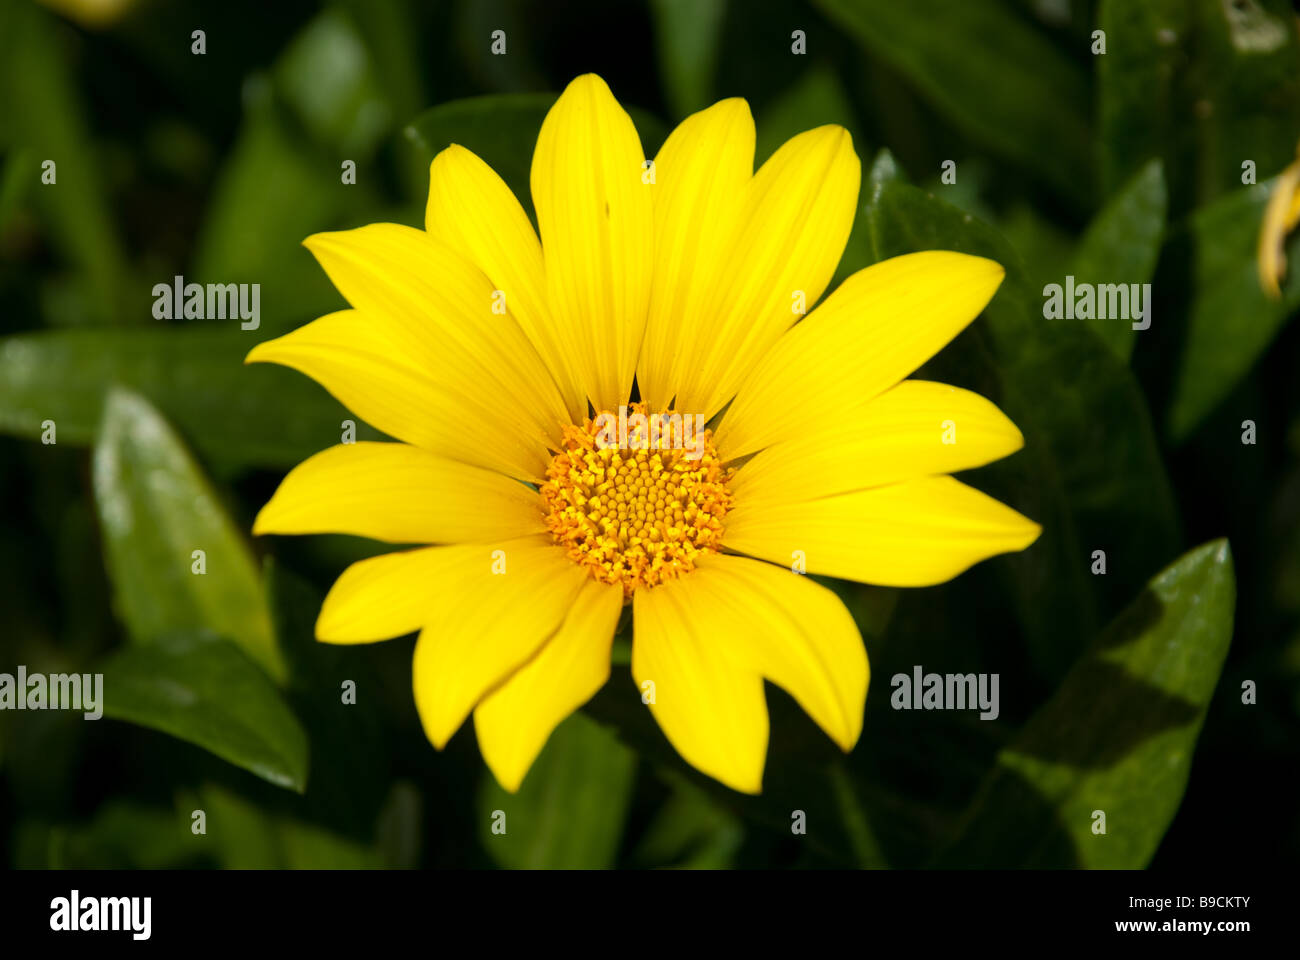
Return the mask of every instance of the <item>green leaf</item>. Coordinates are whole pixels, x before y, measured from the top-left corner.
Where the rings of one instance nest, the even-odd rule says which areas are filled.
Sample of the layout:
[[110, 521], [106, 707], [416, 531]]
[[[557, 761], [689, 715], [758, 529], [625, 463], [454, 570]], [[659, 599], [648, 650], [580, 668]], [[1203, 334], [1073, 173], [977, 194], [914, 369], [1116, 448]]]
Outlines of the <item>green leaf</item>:
[[225, 869], [378, 869], [382, 864], [378, 850], [373, 845], [342, 835], [321, 825], [278, 810], [265, 809], [233, 789], [207, 782], [190, 802], [206, 814], [206, 833], [195, 840]]
[[202, 852], [190, 833], [188, 818], [173, 810], [145, 806], [131, 801], [115, 798], [107, 800], [88, 823], [65, 826], [52, 827], [44, 845], [48, 855], [48, 861], [39, 866], [43, 869], [174, 869], [194, 866]]
[[[1096, 58], [1102, 186], [1108, 196], [1136, 174], [1152, 157], [1163, 157], [1167, 165], [1191, 150], [1192, 128], [1179, 108], [1182, 104], [1180, 63], [1188, 54], [1187, 38], [1191, 21], [1191, 5], [1184, 0], [1151, 0], [1137, 4], [1124, 0], [1100, 0], [1098, 27], [1105, 33], [1106, 54]], [[1183, 176], [1175, 169], [1171, 174], [1181, 182]]]
[[381, 93], [369, 51], [351, 17], [339, 7], [329, 7], [309, 21], [299, 32], [281, 55], [272, 72], [276, 86], [316, 142], [359, 164], [370, 155], [392, 122], [390, 110]]
[[[1164, 233], [1167, 199], [1162, 162], [1157, 159], [1149, 162], [1113, 197], [1090, 224], [1075, 253], [1071, 269], [1076, 284], [1142, 284], [1150, 282], [1155, 270]], [[1130, 320], [1124, 318], [1094, 319], [1087, 322], [1122, 361], [1128, 363], [1135, 341], [1135, 333]]]
[[[1051, 678], [1062, 674], [1097, 628], [1143, 581], [1147, 572], [1176, 549], [1178, 526], [1171, 494], [1143, 397], [1131, 373], [1082, 321], [1044, 320], [1041, 293], [1029, 286], [1019, 257], [991, 227], [887, 173], [893, 163], [878, 160], [868, 181], [867, 228], [876, 260], [920, 250], [947, 249], [991, 258], [1005, 266], [1008, 275], [980, 321], [922, 370], [932, 378], [965, 377], [958, 385], [988, 393], [1026, 434], [1025, 450], [981, 472], [1002, 488], [991, 491], [1044, 526], [1043, 536], [1027, 550], [1002, 561], [1012, 573], [1018, 608], [1039, 668]], [[1099, 548], [1108, 554], [1108, 576], [1090, 575], [1090, 554]], [[973, 366], [953, 370], [962, 360]]]
[[[529, 183], [534, 146], [544, 118], [559, 95], [550, 93], [479, 96], [447, 102], [428, 110], [406, 127], [405, 136], [412, 149], [412, 163], [420, 168], [423, 178], [420, 182], [427, 184], [428, 167], [433, 157], [453, 143], [466, 147], [487, 163], [505, 181], [530, 217], [535, 220]], [[636, 125], [646, 157], [652, 158], [668, 132], [661, 121], [644, 111], [624, 105]]]
[[744, 828], [738, 817], [711, 798], [705, 791], [678, 777], [674, 777], [670, 795], [660, 808], [636, 846], [632, 859], [636, 864], [648, 867], [690, 869], [727, 869], [732, 867], [744, 838]]
[[1145, 0], [1101, 0], [1098, 25], [1106, 33], [1107, 53], [1096, 57], [1103, 184], [1109, 192], [1134, 175], [1151, 157], [1163, 158], [1175, 212], [1184, 212], [1241, 183], [1242, 162], [1252, 160], [1260, 176], [1272, 175], [1289, 161], [1300, 125], [1300, 47], [1286, 0]]
[[1028, 284], [1039, 289], [1051, 282], [1060, 282], [1071, 270], [1071, 262], [1078, 240], [1075, 233], [1064, 229], [1043, 214], [1042, 209], [1026, 201], [1015, 202], [1009, 208], [999, 212], [975, 209], [962, 203], [951, 193], [952, 187], [935, 192], [946, 200], [994, 226], [1023, 259]]
[[342, 6], [346, 9], [368, 52], [372, 69], [393, 117], [403, 118], [412, 116], [425, 101], [421, 72], [420, 53], [423, 48], [423, 38], [413, 8], [403, 0], [342, 0]]
[[423, 799], [418, 788], [408, 781], [400, 780], [393, 784], [378, 818], [376, 829], [376, 844], [384, 867], [388, 869], [414, 869], [418, 867], [423, 835]]
[[1088, 84], [1083, 70], [1057, 50], [1048, 38], [997, 0], [909, 0], [817, 0], [817, 5], [873, 55], [901, 72], [967, 136], [1038, 174], [1072, 202], [1086, 201], [1091, 192]]
[[[999, 755], [997, 765], [975, 799], [957, 839], [940, 858], [940, 865], [977, 865], [984, 868], [1029, 867], [1143, 868], [1149, 863], [1179, 807], [1187, 783], [1193, 751], [1231, 641], [1235, 598], [1233, 566], [1227, 540], [1217, 540], [1189, 552], [1155, 577], [1144, 592], [1100, 636], [1071, 671], [1062, 686]], [[1105, 813], [1105, 833], [1094, 832], [1097, 810]]]
[[713, 80], [718, 58], [718, 44], [727, 7], [726, 0], [652, 0], [651, 9], [656, 27], [656, 50], [668, 101], [674, 114], [682, 117], [710, 105]]
[[[515, 795], [507, 794], [488, 773], [479, 803], [480, 834], [485, 849], [501, 867], [531, 869], [602, 869], [612, 866], [620, 844], [636, 768], [636, 755], [622, 744], [608, 730], [578, 712], [558, 726]], [[493, 833], [493, 824], [502, 822], [496, 811], [504, 813], [505, 833]]]
[[285, 666], [273, 634], [269, 609], [248, 545], [227, 516], [208, 482], [162, 416], [142, 396], [116, 388], [107, 400], [103, 428], [94, 453], [94, 487], [108, 567], [119, 613], [134, 640], [148, 644], [164, 633], [180, 630], [211, 629], [238, 645], [277, 681], [285, 680]]
[[[117, 383], [143, 394], [177, 424], [204, 457], [221, 468], [251, 466], [288, 467], [339, 441], [342, 420], [354, 417], [313, 382], [295, 371], [269, 364], [243, 366], [243, 357], [264, 335], [215, 324], [196, 324], [184, 327], [123, 330], [61, 330], [0, 338], [0, 432], [33, 439], [42, 437], [44, 420], [54, 420], [59, 444], [88, 445], [96, 439], [109, 386]], [[357, 439], [378, 439], [379, 433], [358, 423]]]
[[197, 745], [275, 785], [302, 792], [306, 785], [308, 766], [308, 741], [303, 729], [266, 675], [235, 646], [214, 634], [203, 631], [165, 633], [148, 644], [129, 647], [110, 656], [97, 671], [104, 675], [104, 715], [154, 729]]
[[333, 154], [319, 157], [286, 119], [286, 112], [275, 101], [270, 82], [262, 76], [251, 81], [245, 99], [246, 113], [241, 132], [218, 177], [195, 247], [187, 281], [206, 283], [260, 283], [259, 340], [343, 307], [343, 300], [301, 242], [312, 233], [340, 226], [352, 226], [373, 207], [368, 179], [361, 170], [356, 184], [342, 183], [342, 159]]
[[[97, 157], [83, 119], [90, 112], [79, 95], [61, 33], [67, 30], [37, 4], [6, 4], [0, 11], [0, 93], [6, 108], [0, 119], [0, 142], [27, 149], [28, 163], [23, 163], [22, 174], [29, 177], [33, 197], [48, 220], [55, 243], [84, 276], [85, 290], [79, 290], [79, 317], [98, 323], [120, 321], [124, 308], [122, 293], [128, 265], [112, 217], [103, 181], [103, 163]], [[55, 183], [42, 183], [43, 163], [54, 161]]]
[[879, 842], [861, 798], [856, 791], [852, 779], [842, 762], [832, 766], [829, 777], [830, 790], [835, 800], [856, 864], [863, 869], [886, 869], [889, 864]]
[[39, 165], [36, 161], [34, 151], [29, 148], [9, 151], [3, 155], [3, 170], [0, 174], [0, 231], [6, 227], [11, 216], [16, 212], [32, 185], [39, 181]]
[[[324, 598], [320, 590], [296, 574], [275, 556], [265, 559], [263, 580], [279, 645], [288, 664], [291, 679], [286, 694], [290, 705], [308, 732], [314, 754], [330, 758], [330, 763], [316, 765], [312, 787], [300, 812], [339, 828], [372, 822], [385, 798], [386, 786], [392, 776], [391, 757], [393, 742], [384, 727], [381, 711], [390, 706], [378, 669], [381, 659], [391, 662], [395, 644], [363, 651], [317, 641], [314, 628]], [[397, 690], [409, 692], [409, 650], [398, 658], [401, 677]], [[409, 696], [401, 699], [401, 706], [409, 708]], [[344, 691], [357, 694], [345, 699]]]
[[1190, 264], [1185, 292], [1187, 316], [1186, 334], [1167, 414], [1167, 428], [1172, 441], [1182, 442], [1248, 373], [1300, 305], [1300, 244], [1295, 237], [1288, 245], [1288, 269], [1280, 300], [1273, 300], [1261, 290], [1257, 264], [1258, 238], [1265, 207], [1277, 181], [1237, 190], [1198, 210], [1171, 243], [1173, 262]]

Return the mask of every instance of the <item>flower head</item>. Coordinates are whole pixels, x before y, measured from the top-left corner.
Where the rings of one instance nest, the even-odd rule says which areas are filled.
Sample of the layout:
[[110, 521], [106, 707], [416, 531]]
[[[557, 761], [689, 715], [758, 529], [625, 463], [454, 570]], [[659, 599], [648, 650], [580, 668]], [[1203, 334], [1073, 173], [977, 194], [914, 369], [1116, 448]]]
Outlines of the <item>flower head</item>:
[[727, 483], [734, 470], [725, 467], [705, 432], [701, 432], [688, 450], [681, 415], [668, 413], [646, 415], [644, 403], [633, 404], [634, 426], [622, 428], [621, 441], [605, 436], [597, 421], [587, 420], [582, 427], [566, 426], [561, 450], [552, 459], [541, 492], [547, 508], [546, 526], [572, 559], [599, 581], [621, 584], [628, 599], [638, 586], [653, 586], [693, 570], [695, 557], [718, 551], [724, 518], [731, 501]]
[[859, 739], [868, 680], [867, 656], [853, 619], [836, 595], [803, 572], [901, 587], [941, 583], [988, 556], [1028, 547], [1039, 526], [947, 474], [1004, 457], [1024, 444], [1020, 432], [990, 401], [954, 386], [904, 379], [968, 324], [993, 296], [1004, 274], [998, 263], [953, 252], [919, 252], [856, 272], [804, 318], [826, 290], [850, 234], [861, 168], [845, 130], [824, 126], [794, 137], [754, 172], [754, 125], [744, 100], [725, 100], [684, 120], [649, 164], [632, 122], [598, 76], [577, 77], [547, 114], [533, 156], [531, 188], [541, 238], [507, 185], [471, 151], [452, 145], [432, 161], [425, 231], [386, 223], [311, 237], [306, 243], [351, 306], [255, 348], [247, 359], [296, 367], [397, 442], [336, 445], [294, 468], [255, 521], [255, 533], [349, 533], [415, 547], [352, 564], [329, 591], [316, 627], [319, 640], [345, 644], [418, 633], [412, 679], [426, 735], [440, 749], [471, 713], [484, 758], [504, 788], [516, 790], [553, 728], [607, 682], [613, 633], [626, 603], [633, 611], [632, 676], [665, 735], [690, 764], [737, 790], [760, 791], [768, 731], [764, 679], [783, 687], [846, 752]]

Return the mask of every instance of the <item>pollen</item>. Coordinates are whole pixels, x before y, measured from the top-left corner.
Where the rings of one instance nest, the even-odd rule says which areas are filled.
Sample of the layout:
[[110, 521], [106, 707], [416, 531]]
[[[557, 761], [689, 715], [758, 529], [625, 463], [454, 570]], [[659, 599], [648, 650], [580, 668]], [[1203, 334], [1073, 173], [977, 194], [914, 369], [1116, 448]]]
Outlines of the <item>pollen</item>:
[[647, 414], [645, 404], [637, 403], [614, 414], [608, 412], [564, 428], [561, 449], [552, 458], [540, 490], [547, 510], [546, 527], [570, 557], [599, 581], [622, 585], [626, 598], [639, 586], [649, 588], [692, 571], [699, 555], [719, 551], [724, 520], [732, 499], [727, 487], [732, 471], [724, 467], [713, 446], [711, 431], [702, 429], [702, 417], [672, 413]]

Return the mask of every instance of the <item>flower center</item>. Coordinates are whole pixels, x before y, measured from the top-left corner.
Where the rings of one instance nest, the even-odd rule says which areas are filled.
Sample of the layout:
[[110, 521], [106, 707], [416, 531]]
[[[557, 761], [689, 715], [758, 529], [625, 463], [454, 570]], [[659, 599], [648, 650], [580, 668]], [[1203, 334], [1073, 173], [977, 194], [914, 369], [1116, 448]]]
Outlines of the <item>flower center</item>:
[[637, 403], [616, 413], [603, 413], [581, 425], [564, 427], [561, 450], [553, 456], [540, 490], [548, 509], [546, 526], [572, 559], [599, 581], [622, 584], [626, 598], [639, 586], [651, 587], [692, 570], [698, 554], [717, 552], [722, 534], [722, 521], [732, 501], [727, 487], [732, 471], [724, 468], [700, 416], [664, 413], [647, 416], [645, 404]]

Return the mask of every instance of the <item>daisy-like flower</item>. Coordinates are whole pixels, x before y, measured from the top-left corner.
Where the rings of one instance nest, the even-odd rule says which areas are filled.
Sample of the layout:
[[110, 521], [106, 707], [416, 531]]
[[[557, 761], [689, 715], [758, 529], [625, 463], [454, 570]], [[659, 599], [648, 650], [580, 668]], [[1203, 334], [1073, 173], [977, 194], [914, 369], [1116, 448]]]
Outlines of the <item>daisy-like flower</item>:
[[476, 155], [454, 144], [433, 159], [424, 231], [389, 223], [312, 236], [305, 243], [351, 306], [252, 349], [247, 361], [284, 363], [317, 380], [353, 412], [398, 441], [331, 447], [294, 468], [255, 520], [255, 534], [344, 533], [418, 547], [363, 560], [345, 570], [326, 598], [315, 629], [322, 642], [364, 643], [418, 632], [413, 669], [414, 700], [428, 739], [440, 749], [472, 713], [482, 755], [503, 788], [516, 790], [553, 729], [608, 681], [612, 640], [625, 604], [633, 608], [632, 678], [664, 734], [688, 763], [740, 792], [760, 792], [768, 735], [764, 679], [783, 687], [845, 752], [860, 737], [868, 678], [867, 656], [852, 617], [836, 595], [801, 572], [885, 585], [920, 586], [945, 582], [984, 558], [1028, 547], [1041, 528], [1004, 505], [947, 475], [1009, 455], [1024, 444], [1020, 431], [988, 400], [960, 388], [905, 378], [980, 314], [1005, 274], [996, 262], [951, 252], [923, 252], [881, 262], [854, 274], [803, 319], [801, 306], [821, 298], [847, 242], [858, 198], [861, 165], [845, 129], [827, 125], [793, 137], [754, 172], [755, 129], [745, 100], [727, 99], [684, 120], [648, 164], [632, 121], [597, 75], [575, 78], [545, 117], [534, 152], [530, 182], [541, 240], [509, 187]]

